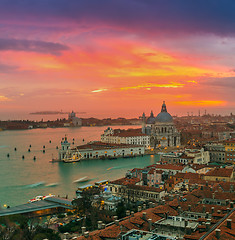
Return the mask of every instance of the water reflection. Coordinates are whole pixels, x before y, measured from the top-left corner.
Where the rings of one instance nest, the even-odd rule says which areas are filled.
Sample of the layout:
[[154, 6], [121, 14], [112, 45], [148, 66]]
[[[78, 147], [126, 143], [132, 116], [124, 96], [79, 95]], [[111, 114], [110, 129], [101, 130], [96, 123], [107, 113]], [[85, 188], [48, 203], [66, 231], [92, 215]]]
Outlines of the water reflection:
[[[113, 180], [124, 176], [127, 170], [137, 167], [140, 168], [154, 163], [159, 160], [158, 156], [146, 156], [127, 159], [121, 158], [113, 160], [85, 160], [75, 163], [50, 162], [53, 156], [57, 158], [57, 151], [56, 146], [59, 146], [62, 138], [66, 134], [70, 142], [75, 138], [75, 145], [83, 144], [83, 138], [87, 141], [98, 140], [106, 127], [83, 127], [79, 128], [37, 129], [17, 131], [4, 131], [0, 132], [0, 159], [1, 163], [0, 180], [0, 204], [5, 203], [11, 206], [24, 203], [30, 199], [38, 195], [48, 195], [50, 190], [52, 194], [63, 196], [68, 195], [74, 197], [77, 186], [85, 183], [73, 183], [74, 181], [86, 176], [90, 179], [89, 183], [93, 183], [100, 180]], [[42, 151], [44, 144], [46, 150], [44, 154]], [[31, 152], [27, 152], [30, 145]], [[32, 160], [35, 155], [37, 160]], [[10, 156], [8, 160], [7, 156], [8, 152]], [[18, 151], [13, 151], [15, 147]], [[124, 128], [123, 125], [118, 128]], [[131, 126], [125, 126], [127, 129]], [[24, 159], [21, 158], [24, 154]]]

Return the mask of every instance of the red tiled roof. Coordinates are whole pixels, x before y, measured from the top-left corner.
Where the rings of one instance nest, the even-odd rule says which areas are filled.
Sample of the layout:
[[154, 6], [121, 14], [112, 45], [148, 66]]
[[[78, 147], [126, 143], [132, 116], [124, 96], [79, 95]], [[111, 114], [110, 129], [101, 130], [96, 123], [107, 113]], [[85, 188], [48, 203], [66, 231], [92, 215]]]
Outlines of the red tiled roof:
[[138, 178], [132, 177], [134, 178], [128, 178], [124, 177], [126, 178], [122, 178], [109, 182], [111, 183], [121, 185], [134, 185], [139, 182], [140, 182], [140, 179]]
[[[226, 219], [222, 223], [222, 224], [216, 228], [221, 230], [220, 235], [220, 239], [224, 240], [231, 239], [235, 239], [235, 213], [234, 211], [232, 215], [231, 215]], [[217, 240], [215, 233], [215, 229], [206, 239], [208, 240], [210, 239]], [[231, 229], [227, 227], [227, 219], [231, 219], [232, 220], [231, 223]]]
[[231, 177], [232, 173], [233, 173], [233, 169], [220, 168], [216, 168], [206, 173], [205, 176], [213, 176], [217, 177], [215, 176], [222, 177]]
[[[148, 219], [152, 219], [152, 222], [155, 222], [163, 218], [159, 216], [152, 211], [156, 208], [145, 209], [144, 211], [135, 213], [134, 216], [125, 217], [125, 218], [119, 221], [119, 225], [113, 224], [109, 226], [104, 229], [91, 232], [90, 233], [88, 238], [86, 238], [83, 236], [78, 237], [77, 239], [80, 240], [89, 239], [87, 240], [99, 240], [107, 238], [112, 239], [117, 239], [120, 233], [122, 232], [126, 232], [132, 229], [137, 229], [147, 231], [149, 230], [149, 226]], [[146, 212], [145, 218], [144, 220], [143, 213], [144, 212]]]
[[90, 142], [84, 145], [77, 146], [76, 149], [81, 150], [91, 149], [93, 150], [108, 149], [112, 148], [110, 149], [121, 148], [128, 148], [139, 147], [139, 145], [129, 144], [120, 144], [110, 143], [106, 143], [98, 141], [93, 141], [95, 142]]
[[142, 129], [126, 129], [128, 130], [115, 129], [114, 132], [114, 134], [110, 136], [128, 137], [132, 137], [145, 136], [149, 136], [146, 134], [142, 133]]
[[235, 143], [235, 139], [233, 138], [234, 139], [230, 139], [226, 141], [224, 142], [226, 143]]
[[164, 169], [175, 170], [182, 171], [184, 167], [185, 166], [180, 165], [166, 164], [156, 164], [155, 167], [157, 169]]
[[200, 179], [200, 174], [196, 173], [177, 173], [172, 177], [176, 178], [191, 179]]
[[179, 202], [178, 199], [174, 199], [174, 200], [168, 203], [170, 207], [178, 207], [179, 206]]
[[224, 192], [227, 192], [231, 190], [231, 186], [233, 186], [233, 192], [235, 189], [235, 183], [231, 182], [220, 182], [219, 185]]
[[155, 192], [161, 192], [165, 190], [163, 189], [162, 189], [154, 187], [146, 186], [132, 185], [128, 185], [129, 188], [133, 189], [146, 191]]

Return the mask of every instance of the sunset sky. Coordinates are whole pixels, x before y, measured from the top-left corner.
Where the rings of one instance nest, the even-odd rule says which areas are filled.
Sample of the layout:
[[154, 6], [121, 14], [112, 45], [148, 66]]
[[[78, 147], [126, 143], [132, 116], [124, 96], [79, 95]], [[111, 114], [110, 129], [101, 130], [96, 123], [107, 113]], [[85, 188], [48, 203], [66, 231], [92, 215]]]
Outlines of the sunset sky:
[[235, 0], [229, 0], [128, 0], [0, 0], [0, 116], [4, 113], [55, 110], [87, 112], [87, 116], [102, 117], [136, 117], [145, 112], [147, 116], [152, 109], [156, 115], [160, 111], [162, 100], [166, 101], [168, 111], [173, 114], [184, 115], [188, 112], [198, 114], [198, 110], [222, 114], [235, 113]]

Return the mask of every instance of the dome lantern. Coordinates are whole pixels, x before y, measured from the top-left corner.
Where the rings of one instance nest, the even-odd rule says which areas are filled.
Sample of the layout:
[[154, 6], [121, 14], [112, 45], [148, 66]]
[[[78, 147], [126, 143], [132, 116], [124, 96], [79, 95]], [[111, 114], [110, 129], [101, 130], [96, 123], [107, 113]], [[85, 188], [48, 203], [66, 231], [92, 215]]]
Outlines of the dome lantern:
[[168, 123], [173, 122], [173, 118], [172, 117], [167, 111], [166, 105], [164, 100], [163, 102], [161, 112], [159, 113], [155, 119], [155, 122], [165, 123], [170, 122]]

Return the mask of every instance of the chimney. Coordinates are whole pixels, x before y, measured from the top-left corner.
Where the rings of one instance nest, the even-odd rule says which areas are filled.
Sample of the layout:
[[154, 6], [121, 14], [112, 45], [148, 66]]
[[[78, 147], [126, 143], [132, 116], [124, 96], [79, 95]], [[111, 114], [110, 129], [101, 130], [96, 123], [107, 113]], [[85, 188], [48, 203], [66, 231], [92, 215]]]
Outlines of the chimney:
[[152, 231], [152, 219], [148, 219], [149, 225], [149, 231]]
[[118, 216], [114, 215], [116, 216], [113, 216], [113, 219], [114, 221], [118, 219]]
[[213, 215], [214, 211], [214, 207], [211, 207], [211, 212]]
[[141, 206], [138, 206], [137, 210], [138, 208], [138, 212], [141, 212]]
[[220, 214], [221, 214], [221, 210], [217, 210], [217, 213]]
[[89, 231], [87, 231], [84, 233], [84, 237], [87, 238], [89, 237]]
[[143, 208], [145, 211], [146, 207], [146, 204], [143, 204]]
[[217, 240], [218, 239], [220, 239], [220, 235], [221, 231], [220, 229], [216, 229], [215, 232]]
[[98, 229], [100, 230], [102, 227], [102, 221], [98, 221]]
[[234, 185], [232, 184], [230, 184], [230, 192], [234, 192]]
[[162, 203], [162, 205], [165, 205], [165, 200], [163, 198]]
[[117, 220], [113, 221], [116, 223], [114, 224], [118, 226], [119, 225], [119, 221]]
[[178, 213], [181, 214], [182, 210], [181, 206], [179, 206], [178, 209]]
[[206, 186], [208, 186], [208, 181], [206, 181]]
[[131, 216], [134, 217], [134, 211], [131, 211]]
[[81, 226], [82, 232], [83, 237], [86, 231], [86, 227], [83, 226], [82, 228]]
[[227, 228], [232, 229], [232, 220], [231, 219], [227, 219]]
[[210, 226], [210, 222], [206, 222], [206, 231], [209, 231]]
[[205, 213], [206, 209], [205, 205], [203, 205], [203, 213]]
[[215, 199], [215, 193], [212, 193], [212, 198]]
[[146, 217], [147, 213], [145, 212], [143, 212], [143, 220], [146, 220]]
[[105, 229], [106, 225], [105, 223], [102, 223], [101, 228], [104, 229]]
[[188, 211], [191, 211], [191, 205], [188, 205]]
[[188, 221], [187, 220], [183, 221], [185, 222], [185, 229], [188, 225]]
[[208, 218], [207, 221], [208, 222], [211, 224], [211, 219]]
[[228, 206], [230, 201], [229, 199], [224, 200], [226, 201], [226, 206]]
[[234, 203], [232, 202], [230, 202], [230, 208], [234, 208]]
[[205, 218], [208, 219], [209, 215], [209, 212], [206, 212]]

